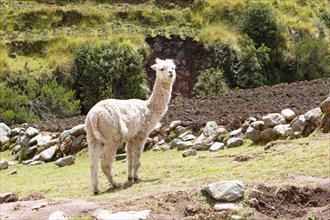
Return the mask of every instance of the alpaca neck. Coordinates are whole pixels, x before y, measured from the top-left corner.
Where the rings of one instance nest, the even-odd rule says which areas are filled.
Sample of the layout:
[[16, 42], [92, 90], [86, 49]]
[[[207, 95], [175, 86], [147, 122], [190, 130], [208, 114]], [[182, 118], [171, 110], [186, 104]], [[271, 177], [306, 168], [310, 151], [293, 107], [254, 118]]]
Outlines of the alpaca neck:
[[149, 99], [147, 100], [149, 109], [151, 110], [151, 117], [153, 117], [149, 120], [153, 121], [157, 120], [156, 123], [158, 123], [158, 121], [166, 111], [167, 110], [167, 106], [170, 100], [171, 96], [173, 82], [165, 83], [167, 82], [162, 82], [158, 79], [156, 77], [156, 81], [153, 88], [153, 91]]

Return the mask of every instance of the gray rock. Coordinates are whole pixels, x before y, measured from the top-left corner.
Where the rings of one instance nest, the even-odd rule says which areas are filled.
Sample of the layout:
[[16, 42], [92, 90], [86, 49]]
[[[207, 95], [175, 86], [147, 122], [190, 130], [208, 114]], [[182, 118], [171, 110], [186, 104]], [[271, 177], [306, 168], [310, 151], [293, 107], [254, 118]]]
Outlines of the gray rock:
[[24, 134], [25, 133], [20, 133], [20, 136], [18, 138], [18, 143], [24, 148], [26, 148], [32, 145], [28, 144], [30, 143], [31, 138]]
[[182, 140], [185, 141], [195, 140], [196, 138], [193, 134], [189, 134], [184, 136], [183, 136]]
[[267, 115], [263, 117], [262, 116], [262, 120], [263, 120], [266, 127], [273, 127], [280, 124], [285, 124], [286, 122], [285, 118], [280, 114], [278, 113], [272, 113]]
[[284, 109], [281, 111], [281, 115], [285, 118], [286, 122], [287, 120], [288, 122], [293, 120], [296, 116], [295, 112], [293, 110], [289, 109]]
[[7, 136], [10, 132], [11, 131], [9, 127], [5, 124], [4, 123], [0, 123], [0, 145], [2, 141], [3, 136], [4, 137], [8, 137]]
[[172, 140], [170, 144], [171, 149], [176, 148], [177, 147], [177, 143], [181, 141], [177, 138], [176, 138]]
[[274, 134], [280, 138], [284, 139], [292, 135], [293, 135], [293, 130], [290, 125], [291, 124], [287, 124], [283, 125], [278, 125], [273, 128], [273, 130]]
[[224, 149], [225, 145], [224, 143], [216, 142], [212, 144], [210, 148], [210, 151], [215, 152], [221, 149]]
[[19, 152], [21, 149], [21, 145], [16, 145], [13, 149], [12, 151], [15, 153]]
[[229, 138], [226, 143], [226, 146], [229, 148], [235, 147], [242, 146], [244, 143], [243, 139], [239, 138]]
[[330, 116], [330, 95], [328, 98], [321, 103], [321, 111], [327, 115]]
[[43, 161], [33, 161], [28, 164], [29, 165], [40, 165], [46, 163]]
[[214, 210], [218, 211], [229, 210], [239, 210], [240, 208], [240, 206], [238, 204], [234, 203], [216, 203], [214, 206]]
[[192, 145], [192, 142], [188, 141], [180, 141], [176, 143], [176, 146], [178, 150], [185, 150], [191, 147], [192, 147], [193, 143]]
[[185, 150], [182, 154], [183, 157], [193, 156], [197, 155], [197, 150], [195, 149], [191, 149], [189, 150]]
[[62, 167], [71, 165], [75, 163], [75, 157], [71, 155], [69, 156], [68, 156], [58, 159], [55, 163], [57, 166]]
[[33, 138], [35, 136], [39, 134], [39, 130], [35, 128], [31, 127], [28, 127], [26, 131], [25, 132], [26, 136], [30, 137], [28, 138]]
[[150, 214], [152, 210], [134, 211], [122, 212], [112, 213], [107, 210], [101, 210], [96, 214], [95, 215], [95, 219], [98, 220], [120, 220], [118, 219], [125, 220], [146, 220]]
[[305, 127], [307, 124], [306, 120], [305, 115], [301, 115], [297, 116], [295, 119], [294, 118], [290, 124], [291, 128], [292, 127], [294, 134], [295, 137], [300, 137], [302, 134], [305, 128]]
[[47, 202], [42, 202], [40, 203], [39, 203], [33, 206], [32, 209], [33, 210], [37, 210], [37, 211], [41, 208], [43, 208], [49, 205], [48, 204]]
[[305, 112], [305, 117], [307, 121], [312, 122], [310, 123], [315, 124], [317, 121], [318, 120], [321, 118], [322, 114], [322, 112], [320, 108], [318, 107], [319, 108], [315, 108], [311, 110], [309, 110], [306, 114]]
[[9, 149], [10, 144], [10, 140], [8, 136], [4, 136], [1, 138], [0, 145], [0, 151], [5, 151]]
[[278, 138], [276, 134], [273, 130], [273, 128], [268, 128], [264, 129], [264, 130], [260, 132], [260, 138], [264, 141], [268, 142], [270, 141], [277, 140]]
[[204, 150], [209, 150], [210, 148], [213, 144], [214, 143], [212, 139], [211, 141], [206, 141], [198, 143], [194, 143], [192, 147], [192, 149], [195, 149], [199, 151]]
[[75, 136], [86, 135], [85, 126], [84, 124], [80, 124], [74, 127], [69, 130], [70, 135]]
[[253, 121], [247, 129], [246, 132], [246, 137], [250, 139], [255, 142], [260, 141], [261, 139], [260, 134], [264, 127], [264, 122], [262, 121], [255, 121], [254, 123]]
[[218, 127], [215, 121], [208, 121], [201, 135], [196, 139], [195, 143], [209, 142], [213, 141], [218, 134]]
[[1, 159], [0, 162], [0, 170], [7, 169], [9, 165], [8, 161], [5, 159]]
[[17, 136], [20, 132], [25, 131], [25, 129], [20, 127], [16, 127], [18, 128], [14, 128], [10, 131], [9, 136], [12, 137]]
[[241, 128], [234, 130], [229, 133], [229, 136], [232, 137], [238, 137], [243, 136], [242, 128]]
[[86, 146], [83, 144], [84, 138], [85, 140], [85, 135], [79, 135], [79, 136], [75, 138], [71, 145], [70, 152], [68, 153], [73, 154], [75, 154], [83, 149]]
[[179, 120], [174, 120], [176, 121], [172, 121], [169, 126], [170, 129], [172, 130], [181, 125], [182, 122]]
[[231, 202], [233, 202], [243, 197], [244, 195], [244, 190], [243, 183], [240, 181], [236, 180], [233, 180], [229, 181], [221, 181], [210, 184], [206, 186], [201, 190], [205, 192], [213, 198], [218, 201]]
[[48, 220], [68, 220], [68, 219], [65, 214], [61, 211], [56, 211], [52, 213], [49, 215], [49, 216]]
[[[42, 146], [47, 147], [51, 146], [52, 142], [50, 142], [52, 139], [51, 135], [46, 135], [38, 134], [29, 141], [29, 146], [38, 145], [40, 147]], [[49, 141], [50, 143], [50, 144], [48, 143]]]
[[58, 149], [57, 146], [52, 146], [45, 150], [40, 153], [40, 160], [47, 162], [48, 162], [54, 159], [56, 155], [57, 149]]
[[183, 139], [185, 136], [190, 135], [193, 133], [190, 131], [185, 131], [185, 132], [179, 135], [178, 137], [179, 139]]
[[185, 131], [187, 129], [185, 127], [181, 126], [177, 126], [175, 129], [176, 132], [181, 133]]
[[245, 133], [247, 129], [252, 123], [257, 121], [257, 119], [253, 117], [248, 117], [250, 118], [246, 119], [241, 128], [242, 128], [242, 132]]
[[14, 202], [18, 201], [18, 197], [16, 193], [7, 192], [5, 193], [0, 193], [0, 204], [3, 203]]
[[165, 145], [160, 148], [164, 151], [167, 151], [171, 149], [172, 148], [168, 145]]

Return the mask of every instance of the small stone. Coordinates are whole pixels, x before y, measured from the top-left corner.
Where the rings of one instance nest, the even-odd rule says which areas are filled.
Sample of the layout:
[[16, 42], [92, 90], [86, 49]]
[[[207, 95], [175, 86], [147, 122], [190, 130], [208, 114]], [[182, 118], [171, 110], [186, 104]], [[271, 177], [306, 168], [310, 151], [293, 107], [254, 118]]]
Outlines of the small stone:
[[228, 148], [236, 147], [240, 146], [244, 144], [244, 140], [240, 138], [231, 138], [227, 140], [226, 145]]
[[193, 145], [192, 142], [188, 141], [180, 141], [178, 142], [177, 142], [176, 146], [178, 150], [184, 150], [189, 148]]
[[66, 220], [68, 219], [65, 214], [61, 211], [56, 211], [52, 213], [49, 215], [49, 216], [48, 220]]
[[189, 134], [185, 136], [181, 139], [184, 141], [186, 141], [195, 140], [196, 138], [193, 134]]
[[9, 165], [8, 161], [5, 159], [1, 159], [0, 162], [0, 170], [7, 169]]
[[238, 137], [243, 135], [242, 128], [241, 128], [234, 130], [229, 133], [229, 136], [232, 137]]
[[215, 143], [214, 142], [210, 148], [210, 151], [215, 152], [221, 149], [224, 149], [225, 145], [224, 143], [216, 142]]
[[111, 213], [107, 210], [99, 210], [95, 217], [96, 220], [120, 220], [118, 219], [127, 220], [146, 220], [150, 214], [151, 212], [151, 210], [136, 211], [120, 212], [115, 213]]
[[181, 125], [181, 121], [179, 120], [174, 120], [176, 121], [172, 121], [169, 126], [170, 129], [172, 130], [176, 128], [177, 126]]
[[162, 149], [162, 150], [166, 151], [170, 150], [171, 147], [169, 145], [165, 145], [161, 147]]
[[14, 202], [18, 201], [18, 195], [15, 193], [7, 192], [5, 193], [1, 193], [0, 196], [0, 203], [5, 203]]
[[175, 129], [176, 132], [181, 133], [185, 131], [187, 129], [184, 127], [179, 125], [179, 127], [178, 125]]
[[57, 149], [57, 146], [52, 146], [45, 150], [40, 153], [40, 159], [43, 161], [47, 162], [53, 160], [55, 158]]
[[43, 161], [32, 161], [32, 162], [28, 164], [30, 165], [40, 165], [46, 163]]
[[37, 211], [41, 208], [45, 207], [49, 204], [46, 202], [41, 202], [43, 203], [39, 203], [32, 207], [32, 210], [36, 210]]
[[56, 165], [60, 167], [69, 166], [75, 163], [75, 157], [71, 155], [58, 159], [55, 163]]
[[222, 181], [216, 182], [209, 184], [201, 190], [207, 193], [213, 198], [218, 201], [229, 202], [233, 202], [243, 197], [244, 195], [244, 190], [243, 183], [240, 181], [236, 180], [233, 180], [229, 181]]
[[214, 210], [218, 211], [229, 210], [237, 210], [241, 208], [235, 203], [216, 203], [214, 207]]
[[190, 149], [192, 150], [187, 150], [182, 153], [183, 158], [184, 157], [193, 156], [197, 155], [197, 150], [195, 149]]
[[280, 114], [278, 113], [272, 113], [262, 117], [262, 119], [266, 127], [273, 127], [280, 124], [285, 124], [286, 122], [285, 118]]
[[305, 117], [307, 121], [312, 122], [310, 123], [315, 124], [317, 121], [318, 120], [321, 118], [322, 112], [320, 108], [319, 107], [317, 108], [313, 108], [315, 109], [309, 110], [309, 111], [305, 113]]
[[13, 170], [10, 174], [11, 175], [17, 174], [17, 170]]

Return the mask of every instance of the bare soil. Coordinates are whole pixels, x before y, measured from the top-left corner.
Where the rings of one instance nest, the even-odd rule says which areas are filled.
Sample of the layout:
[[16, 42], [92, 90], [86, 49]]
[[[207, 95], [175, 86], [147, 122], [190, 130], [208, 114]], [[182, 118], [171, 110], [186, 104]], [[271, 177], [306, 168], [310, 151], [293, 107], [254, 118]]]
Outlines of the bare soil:
[[[297, 82], [290, 84], [283, 83], [270, 87], [266, 86], [253, 89], [241, 90], [233, 92], [204, 97], [195, 97], [190, 99], [186, 99], [177, 97], [173, 99], [169, 106], [168, 110], [161, 121], [162, 125], [168, 125], [174, 120], [181, 120], [184, 126], [191, 128], [195, 132], [199, 131], [209, 121], [216, 121], [218, 125], [222, 125], [229, 130], [239, 128], [246, 119], [251, 116], [255, 117], [259, 119], [263, 116], [270, 113], [279, 112], [286, 108], [292, 109], [297, 115], [304, 114], [308, 111], [320, 105], [330, 94], [330, 78], [317, 79], [319, 80]], [[65, 129], [69, 129], [76, 125], [84, 123], [85, 115], [75, 117], [43, 122], [33, 123], [31, 125], [43, 131], [61, 132]]]

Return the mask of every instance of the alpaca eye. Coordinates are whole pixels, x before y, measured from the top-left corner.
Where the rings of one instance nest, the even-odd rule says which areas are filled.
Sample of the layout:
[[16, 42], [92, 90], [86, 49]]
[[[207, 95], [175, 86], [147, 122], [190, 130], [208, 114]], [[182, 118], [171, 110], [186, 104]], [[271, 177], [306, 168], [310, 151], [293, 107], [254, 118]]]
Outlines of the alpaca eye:
[[162, 71], [164, 71], [164, 68], [159, 69]]

